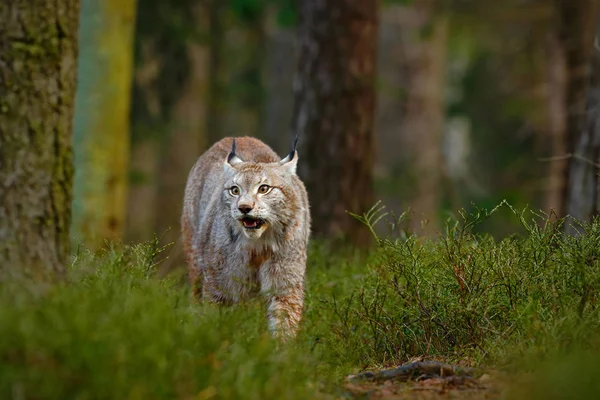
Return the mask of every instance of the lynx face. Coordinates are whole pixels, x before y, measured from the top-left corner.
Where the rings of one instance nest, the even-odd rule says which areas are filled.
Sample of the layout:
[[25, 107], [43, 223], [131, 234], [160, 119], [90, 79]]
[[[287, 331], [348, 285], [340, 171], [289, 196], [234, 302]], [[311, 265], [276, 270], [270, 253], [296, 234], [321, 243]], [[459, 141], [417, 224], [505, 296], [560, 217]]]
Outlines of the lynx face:
[[288, 212], [289, 208], [286, 204], [286, 193], [290, 193], [289, 178], [295, 171], [297, 159], [295, 152], [278, 163], [261, 164], [243, 161], [236, 156], [229, 157], [225, 164], [225, 169], [229, 177], [225, 184], [222, 198], [225, 205], [229, 208], [231, 217], [235, 220], [237, 225], [246, 237], [254, 240], [259, 239], [269, 230], [279, 231], [289, 220]]

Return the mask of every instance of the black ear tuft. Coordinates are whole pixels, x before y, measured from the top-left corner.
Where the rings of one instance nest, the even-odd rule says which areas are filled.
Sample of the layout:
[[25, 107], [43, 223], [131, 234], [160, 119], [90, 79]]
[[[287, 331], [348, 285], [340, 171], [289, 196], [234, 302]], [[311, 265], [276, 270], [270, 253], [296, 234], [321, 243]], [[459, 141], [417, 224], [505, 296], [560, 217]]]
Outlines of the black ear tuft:
[[297, 145], [299, 140], [299, 134], [297, 134], [294, 140], [292, 145], [291, 154], [293, 154], [296, 150]]
[[236, 157], [237, 157], [236, 152], [236, 142], [234, 137], [232, 143], [232, 148], [228, 156], [227, 161], [229, 164], [235, 156]]
[[285, 162], [289, 162], [289, 161], [293, 160], [296, 153], [295, 150], [293, 150], [284, 158]]

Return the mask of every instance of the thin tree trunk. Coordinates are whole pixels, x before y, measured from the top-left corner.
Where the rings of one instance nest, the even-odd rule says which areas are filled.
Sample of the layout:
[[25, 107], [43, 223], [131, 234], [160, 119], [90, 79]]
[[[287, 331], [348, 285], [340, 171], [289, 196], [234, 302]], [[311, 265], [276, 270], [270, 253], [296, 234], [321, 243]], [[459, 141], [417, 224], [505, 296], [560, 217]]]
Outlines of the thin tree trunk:
[[313, 216], [315, 234], [326, 238], [346, 237], [356, 244], [366, 244], [369, 239], [369, 232], [346, 213], [363, 213], [374, 204], [373, 193], [372, 172], [374, 155], [373, 128], [375, 105], [374, 81], [376, 68], [377, 18], [379, 0], [306, 0], [301, 3], [299, 39], [300, 55], [295, 85], [295, 100], [292, 132], [300, 132], [302, 145], [300, 152], [301, 175], [308, 188]]
[[36, 0], [3, 0], [0, 4], [0, 277], [23, 273], [39, 280], [54, 279], [63, 276], [69, 251], [69, 233], [71, 210], [73, 164], [72, 155], [72, 122], [76, 80], [79, 0], [63, 0], [51, 2]]
[[[413, 230], [427, 236], [434, 236], [440, 229], [439, 215], [441, 206], [442, 188], [442, 172], [443, 168], [442, 149], [445, 109], [444, 94], [446, 79], [446, 66], [448, 22], [445, 17], [436, 15], [433, 7], [422, 1], [416, 1], [410, 11], [412, 26], [406, 29], [407, 34], [405, 39], [406, 47], [408, 78], [408, 86], [403, 129], [407, 133], [412, 153], [412, 173], [415, 183], [414, 194], [409, 202], [413, 213], [412, 224]], [[427, 27], [431, 27], [428, 33]]]
[[[592, 59], [592, 80], [588, 91], [587, 110], [582, 129], [574, 149], [574, 157], [569, 159], [569, 182], [567, 200], [567, 214], [581, 221], [588, 221], [593, 217], [600, 215], [600, 181], [599, 177], [600, 171], [600, 55], [594, 51]], [[580, 228], [575, 224], [567, 224], [566, 232], [574, 233]]]
[[[559, 19], [560, 39], [565, 52], [565, 57], [567, 68], [567, 93], [566, 98], [567, 110], [566, 135], [566, 148], [567, 154], [574, 154], [578, 148], [591, 146], [592, 141], [588, 141], [591, 137], [585, 138], [589, 133], [589, 126], [586, 126], [586, 106], [587, 94], [591, 72], [590, 64], [595, 32], [598, 21], [598, 0], [556, 0]], [[581, 175], [578, 179], [574, 174], [578, 174], [572, 170], [579, 168], [575, 165], [582, 161], [572, 157], [569, 161], [569, 167], [564, 170], [565, 181], [563, 197], [567, 213], [572, 216], [585, 219], [589, 216], [589, 212], [582, 204], [588, 201], [579, 197], [584, 193], [578, 187], [583, 184]], [[567, 231], [571, 230], [567, 224]]]
[[552, 157], [548, 167], [545, 201], [545, 212], [553, 210], [558, 215], [564, 215], [565, 172], [569, 161], [563, 156], [567, 153], [566, 138], [567, 123], [566, 94], [566, 67], [564, 50], [561, 43], [556, 35], [552, 33], [548, 35], [546, 50], [547, 67], [546, 76], [546, 94], [548, 122], [547, 131], [550, 138], [550, 153]]
[[129, 152], [129, 136], [130, 96], [133, 66], [133, 40], [136, 0], [107, 0], [102, 2], [94, 0], [83, 0], [81, 9], [80, 58], [74, 127], [74, 138], [76, 169], [74, 187], [73, 222], [73, 233], [76, 241], [85, 243], [88, 247], [97, 248], [106, 239], [117, 240], [122, 237], [125, 219]]

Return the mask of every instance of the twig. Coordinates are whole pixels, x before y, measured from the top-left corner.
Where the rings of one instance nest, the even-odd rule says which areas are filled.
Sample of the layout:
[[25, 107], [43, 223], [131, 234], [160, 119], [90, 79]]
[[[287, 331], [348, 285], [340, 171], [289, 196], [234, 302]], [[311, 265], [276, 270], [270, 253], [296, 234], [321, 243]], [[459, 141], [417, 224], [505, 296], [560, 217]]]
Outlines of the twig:
[[569, 153], [561, 156], [556, 156], [544, 158], [538, 158], [539, 161], [548, 162], [554, 161], [558, 161], [572, 158], [586, 163], [593, 166], [598, 169], [600, 169], [600, 163], [595, 163], [595, 162], [584, 157], [576, 154]]

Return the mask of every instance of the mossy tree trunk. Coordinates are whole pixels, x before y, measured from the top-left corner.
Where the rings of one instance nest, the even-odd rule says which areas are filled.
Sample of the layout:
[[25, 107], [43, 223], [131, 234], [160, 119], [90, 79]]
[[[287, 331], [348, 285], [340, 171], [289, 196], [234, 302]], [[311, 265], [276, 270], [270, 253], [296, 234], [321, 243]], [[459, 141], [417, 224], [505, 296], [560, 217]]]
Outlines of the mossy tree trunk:
[[306, 0], [301, 2], [299, 37], [300, 55], [295, 85], [295, 100], [292, 131], [301, 133], [301, 175], [307, 186], [310, 198], [314, 233], [327, 238], [344, 237], [359, 245], [369, 242], [369, 232], [351, 217], [347, 212], [362, 213], [374, 205], [372, 174], [374, 145], [373, 140], [373, 128], [375, 104], [375, 92], [374, 87], [376, 56], [378, 0]]
[[37, 280], [58, 279], [65, 273], [65, 265], [69, 252], [69, 233], [71, 210], [73, 162], [72, 157], [72, 124], [76, 79], [79, 0], [62, 0], [51, 2], [36, 0], [3, 0], [0, 4], [0, 278], [23, 272]]
[[116, 240], [121, 238], [124, 225], [127, 188], [127, 174], [129, 150], [129, 117], [133, 51], [133, 31], [135, 20], [136, 0], [82, 0], [80, 38], [80, 57], [74, 126], [74, 139], [76, 168], [74, 185], [73, 232], [76, 242], [82, 242], [92, 248], [98, 247], [105, 239]]

